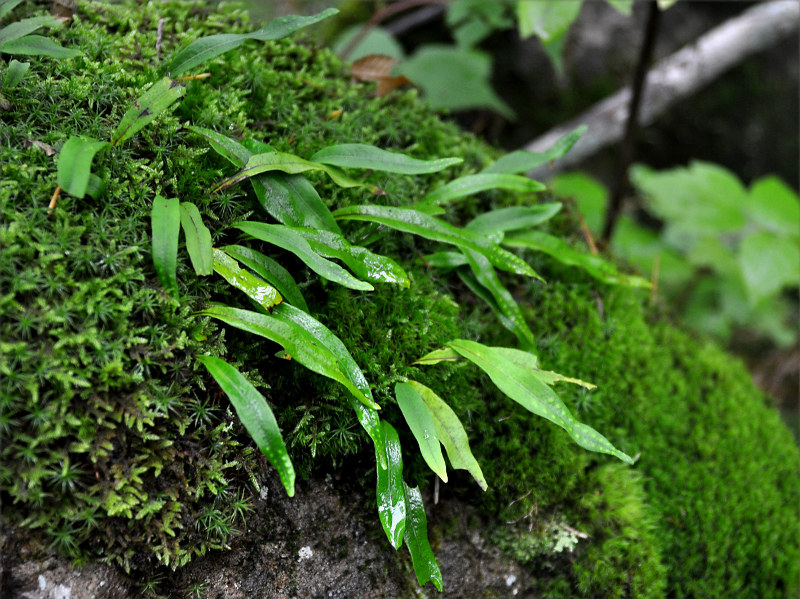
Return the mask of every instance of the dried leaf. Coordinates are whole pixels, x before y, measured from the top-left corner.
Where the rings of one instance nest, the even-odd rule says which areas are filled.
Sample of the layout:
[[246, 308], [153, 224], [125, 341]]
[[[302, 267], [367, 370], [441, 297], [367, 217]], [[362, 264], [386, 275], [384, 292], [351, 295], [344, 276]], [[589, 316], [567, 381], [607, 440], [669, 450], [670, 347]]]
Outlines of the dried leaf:
[[57, 150], [51, 146], [36, 139], [26, 140], [23, 143], [23, 148], [35, 147], [45, 152], [46, 156], [52, 156], [56, 154]]
[[403, 85], [413, 84], [409, 79], [404, 76], [392, 76], [391, 72], [393, 67], [399, 62], [397, 59], [384, 55], [369, 55], [358, 60], [353, 63], [351, 69], [351, 75], [356, 78], [362, 81], [376, 81], [378, 85], [375, 95], [379, 97], [385, 96], [394, 89]]

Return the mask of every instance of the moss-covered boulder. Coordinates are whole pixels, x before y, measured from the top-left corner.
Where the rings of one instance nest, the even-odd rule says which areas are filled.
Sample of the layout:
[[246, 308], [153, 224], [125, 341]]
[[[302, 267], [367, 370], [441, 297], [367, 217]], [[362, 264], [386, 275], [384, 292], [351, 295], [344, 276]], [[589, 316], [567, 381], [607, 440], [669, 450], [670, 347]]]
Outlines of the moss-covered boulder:
[[[56, 166], [47, 146], [59, 149], [72, 134], [107, 140], [132, 101], [162, 75], [162, 60], [199, 35], [251, 31], [246, 14], [238, 8], [176, 2], [122, 5], [83, 1], [72, 24], [57, 33], [62, 44], [84, 52], [72, 60], [31, 59], [31, 70], [18, 86], [4, 92], [11, 107], [3, 112], [0, 133], [0, 430], [2, 437], [0, 476], [4, 524], [13, 526], [2, 549], [13, 581], [16, 555], [30, 561], [49, 549], [83, 563], [99, 560], [115, 564], [152, 590], [203, 594], [237, 577], [253, 581], [248, 592], [300, 597], [349, 588], [355, 597], [372, 582], [378, 596], [415, 593], [409, 558], [390, 549], [374, 513], [374, 454], [340, 386], [275, 355], [278, 346], [197, 314], [212, 302], [251, 307], [220, 278], [197, 276], [182, 246], [178, 256], [179, 301], [163, 291], [152, 264], [150, 214], [156, 194], [197, 204], [217, 247], [243, 239], [230, 225], [247, 217], [268, 219], [249, 187], [238, 186], [211, 194], [217, 182], [235, 170], [184, 125], [194, 124], [306, 157], [331, 143], [366, 143], [424, 158], [458, 156], [462, 165], [433, 175], [369, 175], [384, 195], [339, 188], [322, 176], [307, 175], [331, 208], [363, 203], [410, 204], [454, 177], [478, 171], [499, 154], [426, 110], [413, 90], [375, 99], [369, 85], [354, 83], [331, 52], [290, 41], [251, 43], [207, 63], [210, 78], [188, 81], [184, 100], [129, 140], [95, 161], [106, 190], [100, 199], [62, 197], [51, 215], [46, 209], [56, 186]], [[558, 391], [574, 414], [638, 460], [634, 467], [579, 448], [561, 429], [520, 409], [468, 364], [415, 367], [411, 362], [455, 337], [514, 347], [515, 339], [460, 280], [421, 261], [436, 245], [397, 233], [380, 236], [371, 248], [398, 261], [411, 276], [410, 289], [382, 285], [370, 292], [356, 292], [321, 280], [293, 256], [262, 246], [293, 273], [314, 315], [344, 341], [365, 375], [386, 419], [395, 424], [406, 452], [405, 479], [421, 486], [428, 506], [429, 537], [442, 565], [445, 587], [461, 597], [512, 592], [539, 597], [793, 597], [798, 593], [800, 465], [791, 436], [740, 364], [713, 346], [678, 330], [639, 291], [607, 285], [535, 253], [524, 256], [549, 283], [503, 276], [537, 337], [538, 356], [545, 368], [593, 382], [597, 391], [558, 383]], [[490, 488], [484, 494], [462, 470], [437, 489], [393, 398], [392, 384], [408, 376], [439, 390], [461, 418]], [[220, 356], [238, 367], [271, 403], [302, 482], [295, 499], [281, 498], [277, 477], [238, 421], [226, 396], [195, 359], [199, 353]], [[292, 534], [337, 531], [323, 569], [280, 560], [301, 550]], [[444, 216], [458, 226], [486, 208], [532, 201], [491, 190], [464, 202]], [[464, 572], [476, 568], [463, 548], [481, 538], [477, 561], [493, 574], [469, 578]], [[578, 245], [568, 214], [551, 224], [551, 231]], [[352, 224], [344, 230], [354, 240], [376, 231]], [[358, 550], [360, 533], [387, 550]], [[9, 18], [35, 15], [36, 6], [21, 6]], [[315, 491], [330, 498], [313, 510]], [[315, 524], [320, 517], [337, 520], [327, 528]], [[328, 497], [325, 480], [342, 487]], [[363, 586], [344, 584], [365, 575]]]

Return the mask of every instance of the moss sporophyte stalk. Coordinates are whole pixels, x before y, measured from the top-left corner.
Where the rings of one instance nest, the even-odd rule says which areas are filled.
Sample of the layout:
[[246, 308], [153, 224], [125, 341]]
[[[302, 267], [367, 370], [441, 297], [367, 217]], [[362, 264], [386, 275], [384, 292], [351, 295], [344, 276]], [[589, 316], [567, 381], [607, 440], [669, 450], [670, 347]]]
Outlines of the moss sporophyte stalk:
[[[81, 53], [70, 58], [32, 58], [27, 74], [7, 94], [0, 151], [2, 388], [0, 481], [7, 521], [29, 530], [45, 545], [81, 560], [101, 559], [141, 573], [181, 565], [243, 533], [259, 464], [268, 459], [289, 495], [314, 471], [354, 464], [363, 488], [376, 488], [378, 518], [394, 548], [406, 543], [419, 584], [444, 583], [432, 548], [421, 491], [436, 473], [463, 491], [500, 525], [494, 541], [535, 572], [540, 595], [593, 597], [724, 596], [731, 590], [758, 597], [790, 596], [797, 584], [797, 526], [798, 456], [792, 441], [737, 363], [662, 323], [648, 324], [646, 282], [576, 248], [571, 220], [543, 187], [520, 176], [528, 156], [508, 160], [424, 109], [412, 89], [371, 98], [368, 85], [352, 83], [334, 54], [280, 39], [333, 14], [283, 18], [255, 29], [238, 7], [212, 12], [198, 3], [119, 5], [84, 1], [70, 25], [53, 33], [62, 46]], [[5, 15], [3, 24], [35, 16], [36, 6], [21, 5]], [[780, 556], [762, 560], [767, 537], [783, 549]], [[576, 131], [547, 158], [557, 160], [582, 131]], [[27, 142], [32, 138], [61, 151], [55, 158]], [[59, 185], [62, 197], [48, 216], [47, 203]], [[457, 470], [471, 474], [473, 491], [458, 481]], [[155, 22], [164, 19], [159, 61]]]

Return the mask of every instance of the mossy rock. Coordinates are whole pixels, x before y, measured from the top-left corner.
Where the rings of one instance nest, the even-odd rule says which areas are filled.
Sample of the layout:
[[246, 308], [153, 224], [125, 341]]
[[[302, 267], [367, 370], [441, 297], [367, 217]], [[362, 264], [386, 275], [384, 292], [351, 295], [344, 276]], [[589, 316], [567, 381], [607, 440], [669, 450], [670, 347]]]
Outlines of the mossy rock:
[[[163, 292], [152, 267], [149, 208], [156, 193], [196, 203], [218, 246], [239, 240], [231, 223], [249, 217], [267, 219], [254, 197], [243, 187], [209, 193], [233, 169], [182, 125], [192, 123], [305, 156], [334, 143], [367, 143], [425, 158], [459, 156], [463, 165], [429, 176], [370, 175], [387, 195], [378, 198], [336, 187], [322, 177], [309, 177], [330, 207], [377, 201], [393, 205], [410, 203], [454, 177], [477, 171], [499, 154], [426, 110], [413, 90], [372, 98], [370, 85], [355, 84], [332, 53], [290, 41], [251, 43], [208, 63], [209, 79], [188, 82], [186, 98], [170, 112], [97, 161], [107, 189], [100, 201], [63, 197], [50, 217], [45, 211], [55, 185], [55, 162], [33, 140], [59, 148], [71, 134], [108, 139], [131, 101], [160, 76], [155, 25], [164, 18], [163, 57], [200, 35], [251, 30], [246, 13], [236, 7], [174, 2], [131, 6], [83, 1], [73, 24], [57, 33], [63, 45], [82, 50], [83, 56], [69, 60], [31, 59], [31, 71], [17, 88], [7, 91], [0, 150], [0, 338], [2, 467], [0, 479], [5, 521], [31, 533], [33, 541], [83, 561], [101, 559], [138, 573], [184, 565], [197, 555], [227, 547], [238, 537], [266, 464], [233, 414], [227, 399], [193, 358], [202, 353], [220, 356], [239, 367], [271, 402], [300, 476], [315, 477], [347, 471], [355, 484], [368, 491], [374, 483], [372, 450], [338, 386], [274, 355], [277, 347], [196, 315], [212, 300], [250, 307], [218, 278], [196, 276], [183, 250], [179, 251], [180, 302]], [[313, 313], [343, 339], [367, 377], [387, 419], [401, 431], [408, 481], [426, 487], [431, 477], [392, 398], [391, 384], [405, 375], [440, 390], [462, 419], [491, 488], [483, 495], [460, 470], [442, 491], [480, 508], [495, 543], [526, 567], [536, 581], [528, 592], [547, 597], [793, 597], [798, 592], [800, 468], [792, 438], [740, 364], [706, 342], [690, 337], [652, 310], [641, 292], [607, 286], [536, 255], [525, 256], [549, 282], [545, 285], [507, 278], [538, 338], [540, 358], [545, 367], [598, 384], [594, 393], [565, 386], [558, 390], [575, 414], [639, 460], [633, 468], [578, 448], [562, 430], [525, 412], [495, 391], [488, 379], [466, 365], [410, 366], [410, 362], [454, 337], [474, 338], [488, 344], [515, 345], [490, 312], [451, 276], [427, 268], [419, 258], [435, 246], [397, 233], [380, 239], [374, 250], [397, 259], [413, 278], [410, 290], [381, 286], [372, 292], [355, 292], [323, 282], [296, 260], [273, 252], [299, 281]], [[456, 225], [488, 207], [523, 202], [527, 199], [491, 191], [446, 216]], [[448, 522], [429, 522], [435, 549], [448, 535]], [[552, 231], [569, 237], [573, 223], [562, 217]], [[347, 234], [356, 239], [365, 227], [349, 227]]]

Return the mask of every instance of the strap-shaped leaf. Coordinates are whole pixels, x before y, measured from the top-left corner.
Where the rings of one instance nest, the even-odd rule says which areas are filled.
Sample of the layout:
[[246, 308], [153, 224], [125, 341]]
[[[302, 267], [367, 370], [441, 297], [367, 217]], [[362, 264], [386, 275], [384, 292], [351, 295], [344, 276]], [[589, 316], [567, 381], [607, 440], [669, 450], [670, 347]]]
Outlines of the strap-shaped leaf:
[[384, 530], [392, 546], [396, 549], [402, 544], [406, 526], [406, 508], [404, 486], [402, 478], [403, 463], [401, 445], [396, 431], [387, 421], [381, 421], [381, 426], [384, 439], [383, 454], [376, 453], [377, 490], [376, 494], [379, 517]]
[[186, 247], [196, 274], [200, 276], [210, 275], [213, 271], [213, 262], [211, 233], [204, 223], [197, 207], [192, 202], [181, 202], [180, 207], [180, 219], [186, 241]]
[[444, 458], [441, 451], [440, 442], [432, 415], [421, 397], [414, 387], [406, 383], [398, 382], [395, 386], [395, 395], [401, 411], [420, 448], [421, 455], [433, 472], [439, 476], [444, 482], [448, 481]]
[[526, 177], [510, 174], [472, 174], [451, 181], [442, 187], [428, 194], [422, 199], [422, 203], [431, 203], [439, 205], [484, 191], [494, 189], [500, 189], [522, 193], [531, 193], [541, 191], [547, 188], [543, 184]]
[[214, 248], [213, 253], [213, 270], [227, 280], [229, 284], [243, 292], [267, 311], [282, 301], [282, 297], [275, 288], [249, 272], [241, 268], [237, 262], [226, 253]]
[[422, 160], [410, 157], [401, 153], [388, 151], [367, 144], [340, 144], [324, 148], [313, 155], [310, 160], [324, 164], [346, 168], [368, 169], [408, 175], [425, 174], [438, 172], [450, 166], [462, 163], [464, 159], [458, 158], [446, 158], [430, 160]]
[[165, 77], [152, 85], [142, 96], [137, 99], [124, 115], [113, 135], [111, 141], [112, 145], [117, 145], [132, 136], [152, 121], [178, 99], [186, 94], [186, 84]]
[[58, 59], [75, 57], [82, 54], [80, 51], [63, 47], [50, 38], [38, 35], [29, 35], [4, 43], [0, 52], [16, 55], [27, 55], [46, 56]]
[[8, 65], [7, 69], [3, 76], [2, 84], [2, 88], [6, 90], [14, 89], [22, 80], [30, 67], [30, 63], [25, 62], [25, 63], [15, 60], [11, 60]]
[[232, 245], [218, 248], [251, 269], [260, 277], [275, 287], [287, 302], [309, 313], [308, 307], [300, 290], [290, 273], [274, 260], [253, 249], [237, 245]]
[[290, 357], [310, 370], [340, 383], [362, 403], [372, 409], [381, 409], [378, 405], [351, 382], [349, 378], [343, 373], [338, 361], [331, 351], [318, 343], [316, 338], [304, 328], [293, 322], [282, 320], [266, 314], [224, 306], [213, 306], [202, 313], [220, 320], [239, 329], [267, 338], [281, 345]]
[[259, 448], [269, 461], [277, 470], [282, 483], [291, 498], [295, 493], [295, 472], [273, 413], [263, 396], [236, 368], [219, 358], [206, 355], [197, 356], [197, 360], [203, 364], [229, 398], [239, 418]]
[[564, 264], [579, 267], [586, 271], [589, 275], [602, 282], [614, 285], [623, 285], [640, 288], [650, 288], [652, 283], [638, 276], [620, 273], [616, 266], [598, 256], [583, 253], [570, 248], [565, 242], [558, 238], [540, 231], [528, 231], [515, 237], [505, 239], [503, 243], [509, 246], [536, 250], [544, 252]]
[[412, 363], [415, 365], [434, 365], [443, 362], [454, 362], [464, 360], [463, 356], [453, 349], [449, 347], [444, 347], [432, 351]]
[[370, 284], [355, 278], [339, 265], [324, 258], [314, 251], [304, 237], [290, 228], [282, 225], [272, 225], [264, 223], [245, 221], [233, 226], [260, 240], [277, 246], [296, 255], [312, 270], [322, 277], [351, 289], [372, 291], [374, 287]]
[[533, 413], [547, 419], [564, 429], [578, 445], [588, 450], [612, 455], [629, 464], [633, 464], [633, 459], [617, 449], [603, 436], [592, 428], [577, 421], [554, 391], [537, 376], [537, 370], [520, 366], [530, 360], [528, 352], [506, 348], [494, 348], [472, 341], [459, 339], [447, 343], [450, 347], [482, 369], [503, 393]]
[[450, 270], [468, 264], [463, 253], [456, 251], [447, 251], [430, 254], [424, 256], [424, 263], [428, 266]]
[[25, 37], [43, 27], [57, 27], [61, 25], [61, 22], [53, 16], [48, 15], [23, 19], [9, 24], [0, 28], [0, 52], [6, 52], [5, 46], [10, 42]]
[[252, 155], [252, 152], [239, 142], [210, 129], [189, 125], [188, 129], [207, 139], [213, 150], [233, 164], [237, 168], [243, 167]]
[[564, 156], [588, 129], [587, 125], [581, 125], [560, 139], [550, 148], [543, 153], [538, 153], [521, 150], [515, 151], [505, 155], [491, 165], [483, 169], [482, 173], [520, 173], [529, 171]]
[[559, 201], [531, 206], [513, 206], [494, 210], [481, 214], [468, 223], [465, 228], [474, 232], [486, 235], [494, 235], [510, 231], [530, 228], [547, 221], [560, 211], [562, 205]]
[[427, 536], [427, 522], [421, 495], [419, 488], [410, 488], [404, 483], [407, 519], [404, 540], [410, 552], [414, 569], [418, 582], [422, 587], [430, 580], [441, 593], [443, 586], [441, 571], [430, 546]]
[[470, 250], [462, 250], [473, 273], [478, 283], [490, 293], [499, 311], [498, 316], [503, 315], [501, 322], [516, 335], [523, 349], [530, 350], [536, 350], [535, 338], [526, 322], [521, 309], [511, 294], [502, 284], [494, 268], [485, 256]]
[[477, 234], [453, 226], [441, 220], [413, 209], [368, 205], [361, 205], [338, 209], [333, 215], [339, 220], [358, 220], [376, 223], [405, 232], [410, 233], [432, 240], [450, 244], [475, 251], [484, 255], [498, 268], [519, 274], [540, 278], [532, 268], [519, 257], [501, 248], [496, 244]]
[[[284, 303], [273, 309], [272, 317], [285, 321], [290, 321], [300, 326], [313, 335], [322, 346], [326, 348], [336, 357], [341, 371], [368, 399], [374, 401], [370, 387], [363, 373], [341, 340], [326, 327], [306, 312]], [[357, 400], [351, 395], [347, 395], [360, 423], [372, 440], [379, 455], [385, 455], [384, 440], [377, 411]]]
[[283, 17], [273, 20], [263, 27], [251, 33], [245, 34], [221, 34], [203, 37], [191, 43], [185, 48], [179, 51], [166, 69], [173, 77], [229, 51], [234, 49], [248, 40], [269, 41], [284, 38], [301, 29], [321, 21], [337, 13], [337, 9], [329, 8], [319, 13], [308, 17], [293, 15]]
[[341, 235], [328, 231], [303, 228], [294, 229], [306, 239], [313, 250], [320, 255], [329, 258], [337, 258], [346, 264], [357, 277], [375, 282], [387, 283], [400, 285], [406, 288], [410, 286], [410, 281], [405, 271], [393, 260], [385, 256], [375, 254], [362, 246], [353, 246]]
[[175, 297], [178, 293], [176, 272], [178, 241], [180, 230], [180, 216], [179, 199], [167, 199], [157, 195], [153, 202], [151, 213], [152, 243], [153, 264], [157, 275], [163, 287]]
[[[453, 468], [467, 470], [473, 477], [482, 490], [486, 491], [489, 488], [479, 465], [471, 452], [467, 435], [461, 422], [453, 410], [434, 392], [429, 388], [416, 381], [408, 380], [406, 384], [413, 388], [426, 406], [433, 420], [438, 439], [445, 448], [448, 457]], [[459, 354], [447, 347], [444, 352], [452, 352], [457, 358], [461, 358]], [[448, 360], [447, 356], [441, 355], [443, 360]]]
[[0, 19], [4, 18], [9, 12], [24, 0], [0, 0]]
[[66, 192], [80, 199], [86, 195], [91, 173], [92, 162], [97, 153], [109, 146], [109, 142], [102, 142], [92, 138], [83, 136], [74, 136], [69, 138], [62, 148], [59, 154], [57, 168], [57, 183]]

